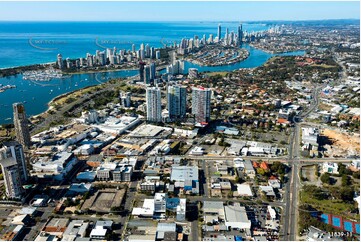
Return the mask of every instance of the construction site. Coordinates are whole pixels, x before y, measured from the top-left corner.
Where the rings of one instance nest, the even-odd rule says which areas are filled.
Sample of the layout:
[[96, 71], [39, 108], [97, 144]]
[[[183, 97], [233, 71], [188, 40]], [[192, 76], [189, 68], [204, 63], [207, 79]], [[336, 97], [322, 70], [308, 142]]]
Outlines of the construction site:
[[325, 150], [324, 155], [327, 157], [345, 157], [358, 156], [360, 152], [360, 135], [355, 133], [351, 134], [348, 133], [340, 130], [330, 129], [322, 129], [320, 135], [325, 137], [329, 140], [329, 144], [325, 144], [324, 146]]

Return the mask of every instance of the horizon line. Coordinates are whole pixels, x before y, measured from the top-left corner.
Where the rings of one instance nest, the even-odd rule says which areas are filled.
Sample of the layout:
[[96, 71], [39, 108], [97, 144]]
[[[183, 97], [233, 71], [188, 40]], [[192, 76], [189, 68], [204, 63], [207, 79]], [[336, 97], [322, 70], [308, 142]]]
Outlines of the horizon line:
[[360, 18], [327, 18], [323, 19], [311, 19], [289, 20], [285, 19], [263, 20], [195, 20], [144, 20], [138, 21], [140, 20], [19, 20], [1, 20], [0, 18], [0, 22], [140, 22], [192, 22], [220, 22], [218, 23], [227, 22], [240, 22], [244, 23], [253, 22], [264, 22], [281, 21], [290, 22], [311, 21], [330, 21], [351, 20], [356, 20], [360, 21]]

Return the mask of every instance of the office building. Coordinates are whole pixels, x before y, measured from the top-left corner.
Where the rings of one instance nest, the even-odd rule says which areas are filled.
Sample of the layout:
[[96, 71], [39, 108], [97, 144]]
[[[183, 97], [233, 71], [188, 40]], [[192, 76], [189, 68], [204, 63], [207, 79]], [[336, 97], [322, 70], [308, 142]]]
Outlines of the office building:
[[192, 113], [195, 117], [195, 121], [200, 123], [204, 122], [208, 122], [210, 118], [210, 110], [211, 94], [211, 90], [208, 88], [199, 87], [201, 88], [193, 88], [192, 91]]
[[153, 213], [154, 218], [164, 218], [166, 210], [166, 203], [167, 197], [166, 193], [155, 193], [154, 198], [154, 215]]
[[186, 116], [186, 107], [187, 101], [186, 97], [187, 91], [185, 86], [176, 85], [174, 86], [169, 86], [168, 89], [167, 98], [167, 102], [169, 114], [170, 119], [172, 120], [176, 119], [183, 118]]
[[161, 105], [161, 92], [159, 88], [155, 87], [148, 87], [146, 91], [146, 102], [147, 116], [147, 120], [151, 122], [160, 122], [162, 121], [162, 117], [161, 112], [162, 112]]
[[14, 123], [16, 138], [17, 140], [24, 148], [28, 148], [31, 144], [30, 135], [28, 127], [28, 119], [27, 121], [24, 105], [21, 103], [14, 103], [13, 106]]

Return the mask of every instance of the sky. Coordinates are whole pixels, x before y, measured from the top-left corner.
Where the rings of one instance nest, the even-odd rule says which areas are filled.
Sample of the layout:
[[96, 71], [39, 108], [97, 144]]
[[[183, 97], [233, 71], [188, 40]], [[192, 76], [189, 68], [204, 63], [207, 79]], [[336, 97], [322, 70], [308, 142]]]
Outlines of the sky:
[[360, 1], [347, 2], [343, 1], [299, 2], [250, 2], [242, 1], [240, 2], [0, 2], [0, 21], [191, 21], [195, 20], [200, 21], [235, 21], [280, 20], [308, 20], [331, 19], [360, 19]]

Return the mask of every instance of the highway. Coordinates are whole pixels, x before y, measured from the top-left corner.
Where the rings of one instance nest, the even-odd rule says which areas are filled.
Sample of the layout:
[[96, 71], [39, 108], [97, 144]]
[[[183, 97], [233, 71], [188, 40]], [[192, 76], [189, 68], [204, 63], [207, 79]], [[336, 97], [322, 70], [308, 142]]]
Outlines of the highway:
[[[246, 160], [248, 159], [251, 160], [263, 160], [267, 161], [271, 163], [275, 161], [279, 161], [283, 163], [289, 163], [291, 158], [289, 157], [279, 157], [257, 156], [206, 156], [200, 156], [185, 155], [181, 156], [167, 156], [165, 157], [180, 158], [191, 160], [205, 160], [203, 161], [212, 160], [232, 160], [239, 157]], [[307, 163], [313, 164], [322, 163], [326, 161], [331, 162], [341, 163], [345, 162], [349, 162], [353, 159], [351, 158], [298, 158], [301, 163]]]
[[[313, 101], [309, 109], [298, 116], [300, 117], [294, 117], [294, 121], [295, 125], [290, 144], [289, 151], [289, 159], [292, 171], [291, 173], [290, 180], [286, 185], [287, 196], [286, 197], [286, 207], [284, 217], [284, 233], [285, 235], [284, 240], [289, 241], [293, 241], [297, 240], [298, 228], [298, 193], [301, 187], [299, 173], [300, 175], [300, 164], [303, 162], [308, 162], [312, 161], [315, 163], [321, 163], [326, 161], [339, 162], [346, 162], [352, 159], [338, 159], [332, 158], [310, 159], [300, 159], [300, 143], [299, 139], [300, 135], [300, 128], [302, 124], [307, 124], [302, 120], [309, 116], [319, 105], [319, 99], [320, 91], [328, 84], [324, 84], [314, 89], [313, 95]], [[337, 84], [346, 79], [346, 74], [345, 68], [336, 58], [336, 62], [340, 63], [342, 70], [339, 74], [340, 78], [334, 82]]]
[[350, 159], [337, 159], [333, 158], [311, 159], [300, 159], [300, 134], [301, 126], [303, 123], [303, 119], [308, 117], [319, 105], [319, 92], [326, 86], [325, 84], [314, 89], [313, 96], [313, 100], [309, 108], [298, 116], [295, 116], [293, 120], [295, 125], [293, 131], [289, 148], [289, 163], [291, 167], [291, 176], [289, 177], [289, 181], [286, 185], [286, 208], [284, 212], [284, 233], [285, 235], [284, 240], [289, 241], [293, 241], [297, 240], [298, 228], [298, 192], [301, 186], [299, 177], [300, 171], [301, 163], [306, 162], [321, 163], [326, 161], [339, 162], [343, 162], [350, 161]]

